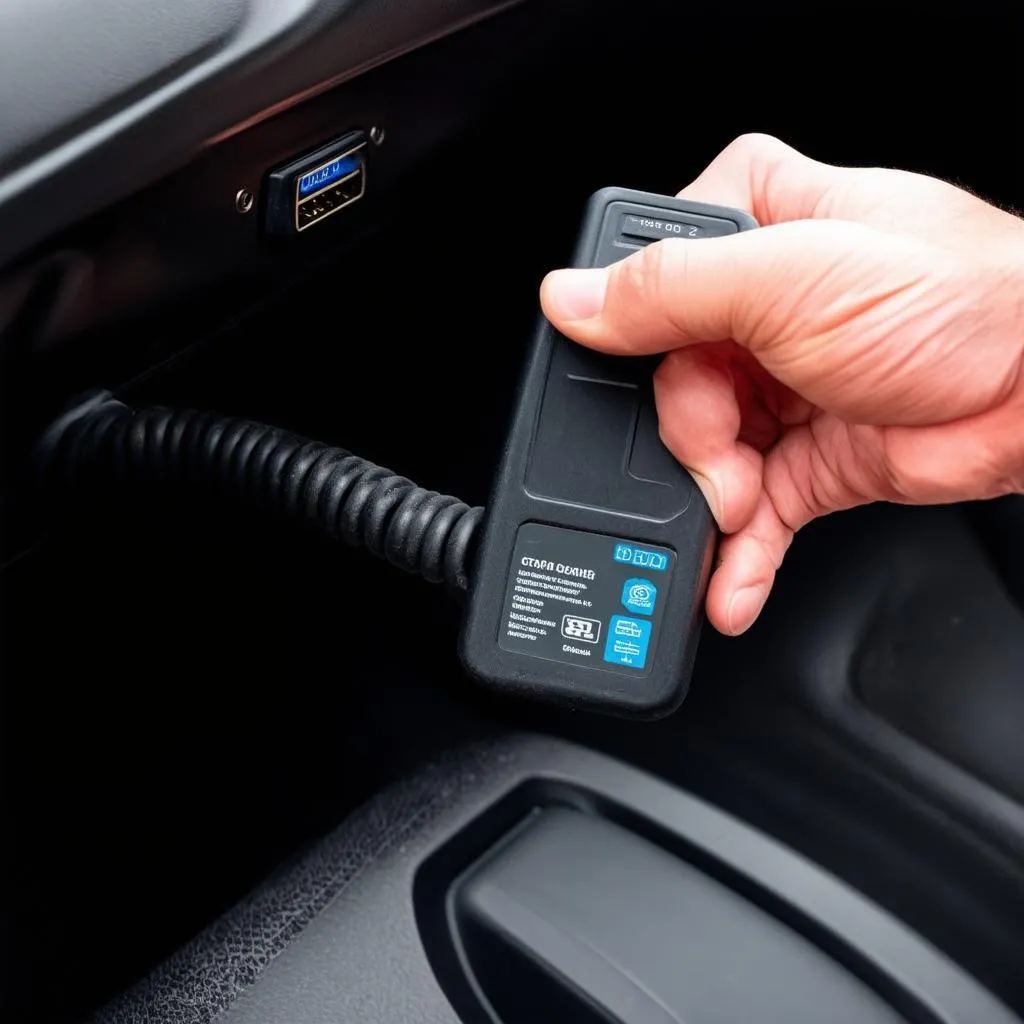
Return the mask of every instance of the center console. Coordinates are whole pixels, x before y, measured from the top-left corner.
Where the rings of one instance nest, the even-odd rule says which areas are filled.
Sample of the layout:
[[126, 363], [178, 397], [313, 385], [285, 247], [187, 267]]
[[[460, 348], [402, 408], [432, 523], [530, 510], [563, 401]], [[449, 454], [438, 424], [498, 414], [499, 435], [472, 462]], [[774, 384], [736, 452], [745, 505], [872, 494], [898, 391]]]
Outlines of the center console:
[[636, 769], [583, 748], [541, 737], [515, 736], [470, 748], [381, 795], [289, 870], [282, 873], [99, 1018], [110, 1021], [182, 1019], [248, 1022], [483, 1024], [554, 1021], [564, 1024], [720, 1024], [724, 1022], [872, 1024], [1008, 1024], [1019, 1019], [948, 958], [883, 910], [794, 852], [725, 813]]

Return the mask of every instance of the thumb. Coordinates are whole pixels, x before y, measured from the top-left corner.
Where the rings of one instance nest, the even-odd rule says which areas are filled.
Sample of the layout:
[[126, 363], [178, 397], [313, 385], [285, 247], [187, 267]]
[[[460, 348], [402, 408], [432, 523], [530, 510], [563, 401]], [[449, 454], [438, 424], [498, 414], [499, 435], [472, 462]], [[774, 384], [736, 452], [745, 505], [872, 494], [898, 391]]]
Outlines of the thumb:
[[[770, 344], [779, 328], [788, 322], [784, 315], [817, 291], [816, 304], [838, 283], [833, 272], [854, 254], [878, 250], [881, 234], [863, 225], [839, 221], [796, 221], [697, 242], [675, 239], [658, 242], [607, 268], [560, 270], [550, 273], [541, 285], [541, 304], [547, 318], [565, 335], [585, 345], [617, 354], [636, 355], [667, 351], [690, 344], [731, 339], [751, 349]], [[888, 236], [882, 245], [893, 245]]]

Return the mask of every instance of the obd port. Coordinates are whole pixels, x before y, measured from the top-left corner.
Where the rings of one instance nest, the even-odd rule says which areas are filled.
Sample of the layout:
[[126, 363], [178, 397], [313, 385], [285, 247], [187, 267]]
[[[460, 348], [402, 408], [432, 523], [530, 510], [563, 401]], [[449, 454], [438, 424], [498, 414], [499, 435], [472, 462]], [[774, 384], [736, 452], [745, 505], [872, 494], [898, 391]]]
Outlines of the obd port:
[[268, 234], [285, 235], [298, 233], [324, 221], [333, 214], [357, 201], [364, 195], [366, 180], [366, 137], [361, 131], [351, 133], [268, 173], [264, 226]]
[[306, 198], [302, 198], [298, 191], [296, 195], [296, 230], [301, 231], [362, 197], [365, 184], [361, 155], [358, 167], [342, 180], [323, 189]]

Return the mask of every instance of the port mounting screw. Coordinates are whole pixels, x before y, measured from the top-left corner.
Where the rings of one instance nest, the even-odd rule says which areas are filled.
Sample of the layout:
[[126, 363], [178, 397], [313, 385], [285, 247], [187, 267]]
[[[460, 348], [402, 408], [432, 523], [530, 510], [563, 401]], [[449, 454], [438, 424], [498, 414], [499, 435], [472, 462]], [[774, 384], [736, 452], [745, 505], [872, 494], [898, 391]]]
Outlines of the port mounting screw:
[[235, 196], [235, 207], [238, 213], [243, 214], [249, 213], [253, 209], [255, 199], [254, 194], [251, 190], [244, 188], [238, 190]]
[[379, 146], [385, 141], [385, 129], [379, 126], [374, 126], [370, 128], [369, 136], [370, 140], [375, 146]]

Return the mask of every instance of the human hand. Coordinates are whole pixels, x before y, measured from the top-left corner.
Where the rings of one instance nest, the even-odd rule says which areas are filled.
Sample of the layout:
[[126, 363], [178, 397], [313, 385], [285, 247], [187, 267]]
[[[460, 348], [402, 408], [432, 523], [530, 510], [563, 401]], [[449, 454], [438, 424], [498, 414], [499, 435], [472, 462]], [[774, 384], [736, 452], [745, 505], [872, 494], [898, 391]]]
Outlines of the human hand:
[[769, 136], [743, 136], [734, 142], [679, 196], [749, 210], [764, 227], [757, 231], [700, 241], [663, 240], [606, 269], [560, 270], [548, 275], [540, 289], [544, 313], [563, 334], [595, 349], [625, 355], [666, 352], [654, 380], [662, 440], [699, 484], [724, 535], [708, 592], [707, 616], [724, 633], [737, 634], [748, 628], [760, 612], [794, 532], [818, 515], [876, 500], [926, 504], [990, 497], [1024, 489], [1024, 222], [945, 182], [896, 170], [841, 168], [815, 162]]

